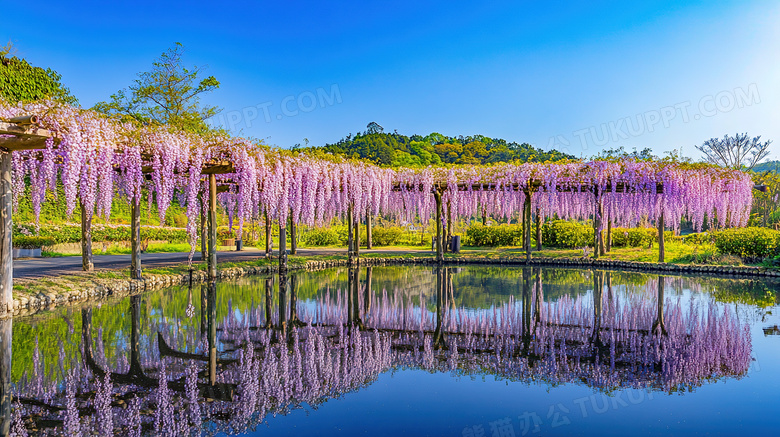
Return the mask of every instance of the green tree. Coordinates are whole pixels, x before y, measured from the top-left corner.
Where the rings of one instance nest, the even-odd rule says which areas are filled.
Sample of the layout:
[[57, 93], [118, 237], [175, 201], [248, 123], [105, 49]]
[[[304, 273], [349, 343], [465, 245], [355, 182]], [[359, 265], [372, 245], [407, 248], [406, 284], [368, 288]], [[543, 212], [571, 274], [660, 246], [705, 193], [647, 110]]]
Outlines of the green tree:
[[61, 82], [61, 75], [49, 68], [44, 69], [30, 65], [26, 60], [13, 56], [13, 46], [10, 42], [7, 46], [0, 47], [0, 98], [12, 103], [27, 102], [45, 99], [51, 99], [73, 105], [77, 105], [78, 101]]
[[200, 98], [203, 94], [219, 89], [220, 83], [214, 76], [203, 77], [203, 67], [192, 67], [188, 68], [183, 65], [184, 46], [177, 42], [154, 62], [151, 71], [139, 73], [133, 85], [112, 95], [109, 101], [97, 103], [93, 109], [111, 115], [118, 116], [126, 120], [132, 120], [145, 124], [166, 124], [187, 131], [197, 133], [205, 133], [213, 130], [205, 121], [219, 113], [220, 109], [214, 106], [201, 105]]

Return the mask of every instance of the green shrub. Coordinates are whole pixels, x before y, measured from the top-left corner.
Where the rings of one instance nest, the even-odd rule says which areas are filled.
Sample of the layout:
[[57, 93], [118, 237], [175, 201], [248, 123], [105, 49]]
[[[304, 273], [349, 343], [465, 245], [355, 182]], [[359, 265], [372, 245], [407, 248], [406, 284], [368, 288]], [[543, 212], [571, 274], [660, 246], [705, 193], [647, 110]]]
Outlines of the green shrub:
[[[575, 248], [587, 246], [592, 246], [594, 241], [594, 231], [591, 225], [582, 223], [560, 220], [555, 220], [545, 223], [542, 227], [542, 239], [545, 246], [568, 248]], [[614, 232], [613, 234], [613, 243], [614, 241]]]
[[[77, 243], [81, 241], [81, 226], [77, 224], [65, 224], [63, 225], [41, 225], [37, 235], [41, 237], [48, 237], [54, 239], [55, 243]], [[147, 227], [141, 226], [141, 239], [167, 241], [171, 243], [183, 243], [189, 241], [186, 229], [162, 227]], [[130, 226], [124, 226], [93, 224], [92, 229], [92, 240], [96, 242], [109, 242], [130, 241]], [[13, 235], [14, 239], [24, 236], [36, 235], [35, 225], [30, 224], [14, 224]]]
[[34, 249], [38, 248], [51, 246], [57, 243], [56, 242], [55, 239], [50, 237], [28, 236], [21, 235], [13, 238], [13, 247], [20, 249]]
[[515, 225], [503, 224], [496, 226], [484, 226], [481, 224], [472, 224], [466, 231], [465, 244], [470, 246], [487, 247], [510, 246], [518, 245], [522, 244], [522, 225]]
[[302, 237], [303, 243], [308, 246], [326, 246], [339, 244], [339, 234], [335, 229], [331, 228], [326, 229], [314, 228], [306, 232]]
[[687, 244], [694, 245], [699, 245], [711, 243], [713, 242], [713, 234], [706, 232], [701, 233], [693, 233], [682, 237], [682, 241]]
[[[658, 239], [658, 233], [657, 229], [651, 228], [612, 228], [612, 247], [646, 247], [652, 242]], [[665, 233], [665, 238], [668, 236]]]
[[389, 246], [397, 244], [405, 232], [401, 227], [382, 227], [378, 226], [372, 228], [372, 244], [376, 246]]
[[717, 249], [723, 254], [734, 255], [742, 257], [755, 258], [763, 258], [780, 254], [780, 232], [764, 228], [752, 227], [746, 228], [738, 228], [719, 231], [712, 234], [713, 241]]

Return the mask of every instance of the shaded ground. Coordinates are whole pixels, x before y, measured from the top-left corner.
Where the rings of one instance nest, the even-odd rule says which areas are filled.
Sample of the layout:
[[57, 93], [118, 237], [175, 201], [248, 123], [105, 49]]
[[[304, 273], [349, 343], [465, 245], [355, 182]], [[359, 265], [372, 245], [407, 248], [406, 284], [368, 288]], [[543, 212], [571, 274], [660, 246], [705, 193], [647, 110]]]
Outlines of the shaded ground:
[[[42, 277], [50, 277], [82, 273], [81, 256], [70, 256], [70, 257], [42, 258], [19, 260], [14, 260], [14, 278], [21, 279], [32, 279]], [[142, 268], [166, 267], [186, 263], [189, 253], [154, 253], [142, 255]], [[94, 265], [96, 270], [114, 270], [129, 269], [131, 255], [94, 255]], [[222, 251], [217, 253], [218, 262], [234, 262], [249, 261], [263, 256], [264, 252], [253, 248], [249, 248], [242, 251]], [[346, 249], [324, 249], [298, 249], [298, 255], [306, 256], [346, 254]], [[379, 249], [377, 250], [361, 250], [361, 253], [382, 253], [390, 255], [425, 253], [432, 253], [428, 250], [387, 250]], [[200, 252], [196, 252], [192, 262], [201, 262]]]

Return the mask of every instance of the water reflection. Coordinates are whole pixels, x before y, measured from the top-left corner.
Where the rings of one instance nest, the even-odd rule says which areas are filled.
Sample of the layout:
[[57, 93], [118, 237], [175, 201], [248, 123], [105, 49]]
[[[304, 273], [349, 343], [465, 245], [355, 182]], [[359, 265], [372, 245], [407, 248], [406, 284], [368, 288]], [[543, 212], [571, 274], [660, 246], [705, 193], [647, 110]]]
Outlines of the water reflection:
[[[199, 328], [187, 329], [180, 319], [162, 318], [143, 326], [143, 302], [141, 296], [130, 297], [124, 316], [131, 326], [125, 338], [116, 338], [117, 351], [103, 350], [102, 328], [93, 326], [93, 308], [81, 309], [80, 347], [68, 354], [61, 348], [58, 372], [44, 373], [37, 350], [29, 374], [18, 381], [11, 399], [11, 321], [0, 321], [2, 396], [0, 433], [64, 433], [70, 435], [161, 435], [240, 433], [254, 428], [270, 414], [283, 414], [304, 404], [312, 406], [366, 386], [387, 370], [411, 368], [465, 375], [487, 375], [530, 383], [577, 384], [608, 392], [623, 388], [683, 392], [724, 377], [739, 377], [747, 372], [751, 355], [750, 333], [730, 308], [713, 303], [701, 307], [665, 297], [666, 287], [675, 278], [654, 277], [642, 284], [637, 295], [616, 292], [611, 272], [591, 271], [589, 293], [570, 294], [546, 290], [543, 270], [524, 267], [516, 278], [516, 291], [500, 304], [484, 308], [456, 304], [458, 271], [450, 268], [437, 268], [432, 278], [433, 293], [420, 286], [417, 294], [373, 289], [374, 271], [370, 268], [349, 268], [346, 286], [321, 293], [315, 298], [299, 302], [299, 276], [284, 274], [263, 280], [255, 290], [260, 299], [241, 312], [230, 308], [221, 320], [217, 318], [218, 296], [216, 283], [200, 286]], [[195, 317], [192, 286], [187, 289], [187, 318]], [[274, 297], [274, 279], [278, 280], [278, 291]], [[545, 299], [545, 293], [555, 295], [555, 300]]]

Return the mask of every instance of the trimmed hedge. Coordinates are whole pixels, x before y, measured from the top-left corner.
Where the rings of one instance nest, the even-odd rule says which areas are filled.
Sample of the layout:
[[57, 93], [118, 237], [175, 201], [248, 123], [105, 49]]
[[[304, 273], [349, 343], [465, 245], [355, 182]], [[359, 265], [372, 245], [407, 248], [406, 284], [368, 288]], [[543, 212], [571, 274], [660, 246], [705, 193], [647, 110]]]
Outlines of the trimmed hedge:
[[404, 230], [399, 227], [383, 227], [377, 226], [372, 228], [372, 244], [375, 246], [389, 246], [397, 244], [404, 234]]
[[[658, 231], [654, 228], [612, 228], [612, 247], [646, 247], [650, 245], [650, 243], [656, 241], [658, 237]], [[604, 236], [606, 239], [606, 231], [604, 231]]]
[[302, 242], [308, 246], [326, 246], [339, 244], [340, 239], [339, 234], [335, 229], [331, 228], [326, 229], [314, 228], [302, 235]]
[[[560, 220], [555, 220], [545, 223], [542, 227], [542, 234], [543, 244], [550, 247], [571, 248], [576, 248], [588, 246], [592, 246], [595, 237], [593, 227], [589, 224]], [[613, 243], [614, 241], [614, 233], [613, 235]]]
[[496, 226], [484, 226], [481, 224], [472, 224], [466, 231], [465, 240], [465, 244], [469, 246], [484, 247], [513, 246], [522, 244], [522, 225], [517, 225], [503, 224]]
[[[64, 225], [41, 225], [37, 236], [52, 238], [56, 244], [63, 243], [79, 243], [81, 239], [81, 226], [77, 224], [68, 224]], [[141, 236], [142, 240], [146, 239], [164, 241], [172, 243], [183, 243], [189, 241], [186, 229], [162, 227], [145, 227], [141, 226]], [[117, 242], [130, 240], [130, 226], [125, 226], [92, 224], [92, 240], [96, 242]], [[21, 237], [35, 235], [35, 226], [31, 224], [19, 224], [14, 226], [13, 235], [14, 241]]]
[[47, 247], [56, 244], [56, 241], [50, 237], [30, 236], [21, 235], [13, 238], [13, 247], [19, 249], [35, 249], [43, 247]]
[[716, 247], [722, 254], [726, 254], [752, 258], [762, 258], [780, 255], [780, 232], [765, 228], [749, 227], [747, 228], [740, 228], [728, 229], [712, 233], [713, 240]]

